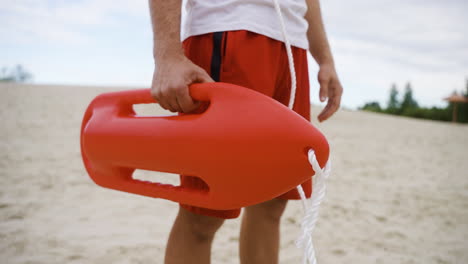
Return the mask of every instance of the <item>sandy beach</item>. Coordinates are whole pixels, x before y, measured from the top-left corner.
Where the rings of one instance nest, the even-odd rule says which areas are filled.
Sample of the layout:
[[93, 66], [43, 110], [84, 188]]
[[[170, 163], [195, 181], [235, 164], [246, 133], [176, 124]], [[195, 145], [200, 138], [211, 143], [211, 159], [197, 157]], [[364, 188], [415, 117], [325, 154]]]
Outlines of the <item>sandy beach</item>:
[[[79, 131], [82, 116], [89, 102], [99, 93], [130, 88], [0, 84], [0, 178], [2, 182], [0, 189], [0, 263], [13, 264], [94, 263], [98, 264], [119, 263], [163, 263], [165, 243], [173, 220], [177, 211], [177, 205], [169, 201], [138, 196], [101, 188], [90, 180], [82, 164], [79, 146]], [[333, 119], [318, 126], [329, 139], [332, 152], [333, 169], [314, 235], [319, 263], [402, 264], [468, 264], [468, 126], [412, 119], [365, 112], [341, 110]], [[299, 224], [303, 214], [300, 202], [290, 202], [283, 219], [280, 263], [291, 264], [301, 263], [302, 252], [293, 245], [300, 230]], [[238, 256], [239, 218], [226, 222], [215, 238], [212, 263], [239, 264]], [[313, 108], [314, 121], [319, 109]]]

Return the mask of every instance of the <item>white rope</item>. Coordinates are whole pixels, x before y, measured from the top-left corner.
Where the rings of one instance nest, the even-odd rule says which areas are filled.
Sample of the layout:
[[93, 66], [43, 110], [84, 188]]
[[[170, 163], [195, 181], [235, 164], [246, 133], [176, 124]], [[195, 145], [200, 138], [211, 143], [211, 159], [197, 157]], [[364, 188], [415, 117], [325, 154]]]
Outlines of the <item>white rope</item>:
[[[301, 223], [301, 233], [299, 237], [296, 241], [296, 246], [304, 251], [303, 256], [303, 263], [316, 264], [315, 250], [313, 244], [312, 233], [318, 218], [318, 209], [325, 195], [325, 191], [326, 187], [325, 182], [329, 176], [331, 168], [330, 159], [327, 163], [324, 169], [322, 169], [317, 161], [314, 149], [310, 149], [308, 153], [308, 159], [315, 173], [313, 180], [313, 190], [309, 205], [301, 184], [296, 187], [300, 195], [304, 211], [304, 216]], [[294, 105], [297, 85], [294, 60], [291, 48], [291, 45], [287, 36], [286, 29], [280, 6], [277, 0], [273, 0], [276, 11], [279, 19], [283, 37], [287, 54], [291, 79], [291, 89], [288, 107], [292, 110]]]
[[316, 158], [314, 150], [310, 149], [308, 153], [308, 159], [315, 173], [313, 184], [313, 191], [310, 200], [307, 200], [301, 185], [297, 186], [304, 208], [304, 216], [301, 223], [301, 233], [299, 237], [296, 241], [296, 246], [304, 250], [303, 261], [304, 264], [310, 263], [315, 264], [317, 263], [313, 244], [312, 235], [313, 230], [318, 219], [318, 210], [320, 205], [324, 198], [326, 187], [325, 181], [329, 177], [331, 169], [331, 164], [330, 159], [322, 170]]
[[274, 2], [275, 7], [280, 23], [283, 37], [287, 54], [290, 72], [291, 80], [291, 87], [290, 98], [288, 106], [292, 110], [294, 105], [295, 100], [296, 90], [296, 77], [294, 61], [292, 51], [291, 49], [291, 45], [287, 36], [286, 29], [284, 21], [278, 0], [273, 0]]

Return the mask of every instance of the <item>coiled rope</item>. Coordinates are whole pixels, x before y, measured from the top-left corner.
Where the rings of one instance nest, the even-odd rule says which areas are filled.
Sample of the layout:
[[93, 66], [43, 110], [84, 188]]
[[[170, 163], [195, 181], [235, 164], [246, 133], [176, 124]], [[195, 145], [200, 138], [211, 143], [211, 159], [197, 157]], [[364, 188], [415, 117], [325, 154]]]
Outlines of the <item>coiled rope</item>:
[[[325, 195], [326, 186], [325, 181], [329, 177], [331, 169], [331, 164], [330, 159], [322, 170], [317, 160], [314, 149], [310, 149], [308, 152], [308, 159], [315, 173], [313, 177], [313, 191], [310, 200], [307, 200], [301, 184], [296, 187], [300, 195], [304, 212], [304, 216], [301, 223], [301, 233], [296, 241], [296, 246], [303, 250], [303, 263], [317, 264], [312, 237], [312, 232], [318, 219], [318, 209]], [[291, 45], [287, 36], [286, 29], [280, 6], [277, 0], [273, 0], [277, 15], [279, 19], [283, 37], [288, 59], [291, 81], [291, 89], [288, 107], [292, 110], [295, 102], [296, 88], [297, 83], [295, 69], [294, 60], [291, 48]]]

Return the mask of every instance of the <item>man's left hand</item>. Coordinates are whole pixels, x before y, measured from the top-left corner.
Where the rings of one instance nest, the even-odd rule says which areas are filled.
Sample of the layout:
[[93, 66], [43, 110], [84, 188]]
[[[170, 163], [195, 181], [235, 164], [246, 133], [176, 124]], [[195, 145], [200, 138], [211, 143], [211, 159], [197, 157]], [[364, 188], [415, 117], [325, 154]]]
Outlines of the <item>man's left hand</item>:
[[320, 69], [318, 75], [318, 80], [320, 85], [320, 89], [319, 96], [321, 102], [324, 102], [328, 100], [327, 104], [318, 117], [318, 121], [322, 122], [326, 120], [330, 117], [339, 109], [343, 90], [342, 86], [338, 78], [335, 68], [333, 64], [324, 64], [320, 65]]

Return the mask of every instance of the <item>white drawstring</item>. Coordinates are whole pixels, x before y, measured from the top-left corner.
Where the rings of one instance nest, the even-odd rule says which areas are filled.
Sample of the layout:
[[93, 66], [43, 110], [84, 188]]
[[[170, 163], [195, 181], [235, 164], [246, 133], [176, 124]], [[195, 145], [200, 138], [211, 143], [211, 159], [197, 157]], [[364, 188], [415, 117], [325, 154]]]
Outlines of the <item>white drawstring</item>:
[[[304, 211], [304, 216], [301, 223], [301, 233], [299, 237], [296, 241], [296, 246], [304, 250], [303, 259], [303, 263], [317, 264], [312, 237], [312, 233], [318, 218], [318, 209], [325, 195], [325, 191], [326, 187], [325, 182], [329, 176], [331, 169], [330, 159], [322, 170], [316, 158], [315, 151], [311, 148], [308, 153], [308, 159], [315, 173], [313, 177], [313, 190], [310, 201], [310, 207], [301, 184], [296, 187], [300, 195]], [[288, 107], [292, 110], [294, 105], [297, 85], [294, 60], [291, 48], [291, 45], [287, 36], [286, 29], [280, 6], [277, 0], [273, 0], [280, 24], [288, 58], [291, 80], [291, 89]]]

